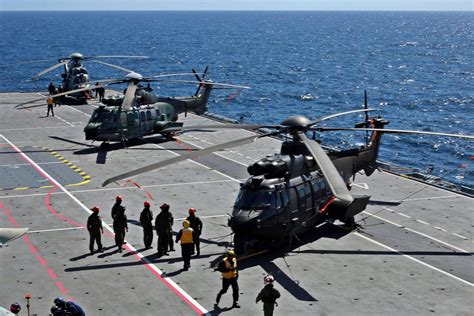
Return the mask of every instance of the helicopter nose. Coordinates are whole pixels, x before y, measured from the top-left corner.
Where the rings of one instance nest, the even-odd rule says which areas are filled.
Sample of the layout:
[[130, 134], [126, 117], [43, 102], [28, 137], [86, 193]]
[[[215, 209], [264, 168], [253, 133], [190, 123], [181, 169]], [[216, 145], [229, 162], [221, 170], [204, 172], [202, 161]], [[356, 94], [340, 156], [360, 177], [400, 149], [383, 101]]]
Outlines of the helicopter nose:
[[87, 125], [84, 130], [85, 134], [86, 140], [92, 140], [96, 139], [96, 138], [98, 134], [99, 127], [97, 126], [93, 126]]
[[234, 211], [234, 213], [229, 222], [229, 225], [235, 230], [239, 230], [248, 229], [255, 225], [256, 225], [257, 219], [261, 212], [260, 210], [236, 210], [238, 211]]

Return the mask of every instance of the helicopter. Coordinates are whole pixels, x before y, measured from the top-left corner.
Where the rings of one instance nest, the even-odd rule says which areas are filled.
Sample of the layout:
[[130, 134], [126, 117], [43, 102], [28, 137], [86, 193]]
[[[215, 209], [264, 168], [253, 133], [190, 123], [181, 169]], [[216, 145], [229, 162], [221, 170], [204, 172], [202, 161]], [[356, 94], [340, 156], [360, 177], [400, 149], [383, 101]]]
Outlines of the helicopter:
[[[115, 96], [104, 98], [101, 103], [93, 112], [89, 121], [84, 129], [85, 140], [102, 141], [100, 149], [107, 149], [110, 142], [121, 142], [140, 138], [151, 135], [160, 134], [167, 140], [172, 139], [173, 133], [162, 131], [168, 128], [179, 128], [183, 126], [182, 122], [177, 122], [179, 114], [184, 112], [186, 115], [188, 110], [200, 114], [207, 112], [207, 103], [213, 87], [246, 89], [250, 87], [212, 82], [204, 78], [209, 70], [207, 66], [203, 73], [199, 75], [193, 68], [191, 73], [185, 73], [165, 74], [152, 77], [144, 77], [140, 74], [135, 72], [128, 73], [124, 79], [111, 79], [99, 80], [98, 83], [104, 83], [108, 85], [127, 83], [127, 87], [124, 91], [124, 97]], [[179, 97], [162, 97], [154, 94], [150, 85], [143, 87], [139, 82], [158, 82], [189, 83], [196, 84], [196, 81], [186, 80], [165, 80], [160, 78], [177, 76], [194, 75], [199, 85], [194, 95]], [[59, 97], [69, 94], [93, 89], [104, 88], [102, 84], [98, 84], [92, 87], [81, 88], [51, 96]]]
[[[88, 71], [83, 65], [82, 61], [88, 61], [100, 64], [123, 71], [129, 73], [133, 71], [126, 68], [94, 59], [107, 58], [149, 58], [146, 56], [86, 56], [80, 53], [72, 53], [67, 57], [59, 58], [58, 63], [45, 69], [32, 77], [32, 80], [36, 80], [45, 74], [59, 67], [63, 66], [61, 91], [58, 92], [65, 92], [90, 86], [90, 80]], [[76, 104], [86, 104], [86, 99], [90, 98], [87, 90], [69, 94], [68, 93], [67, 98], [63, 98], [61, 101], [65, 103]]]
[[[247, 170], [250, 176], [241, 186], [228, 223], [234, 234], [234, 248], [237, 253], [242, 254], [255, 250], [272, 248], [308, 231], [326, 221], [339, 220], [352, 229], [356, 226], [354, 216], [364, 210], [369, 202], [370, 196], [366, 195], [357, 196], [350, 193], [351, 179], [355, 179], [355, 175], [362, 170], [369, 177], [377, 168], [377, 160], [382, 134], [387, 133], [433, 135], [474, 139], [474, 136], [432, 132], [389, 129], [384, 128], [389, 122], [380, 116], [369, 118], [367, 113], [375, 110], [367, 108], [333, 114], [312, 121], [303, 116], [290, 116], [275, 126], [243, 124], [232, 124], [199, 126], [204, 129], [233, 128], [241, 128], [249, 130], [260, 130], [265, 129], [263, 133], [205, 148], [196, 152], [192, 152], [115, 176], [104, 181], [103, 186], [166, 166], [187, 159], [192, 159], [221, 150], [251, 143], [263, 137], [287, 135], [281, 146], [280, 152], [263, 158], [248, 166]], [[333, 150], [325, 151], [317, 141], [307, 137], [306, 132], [326, 132], [328, 131], [362, 131], [371, 132], [364, 146], [338, 151]], [[320, 122], [340, 116], [360, 112], [366, 112], [365, 122], [357, 123], [354, 128], [318, 127]], [[171, 131], [176, 129], [170, 128], [163, 131]], [[188, 128], [184, 127], [180, 131], [184, 131]]]

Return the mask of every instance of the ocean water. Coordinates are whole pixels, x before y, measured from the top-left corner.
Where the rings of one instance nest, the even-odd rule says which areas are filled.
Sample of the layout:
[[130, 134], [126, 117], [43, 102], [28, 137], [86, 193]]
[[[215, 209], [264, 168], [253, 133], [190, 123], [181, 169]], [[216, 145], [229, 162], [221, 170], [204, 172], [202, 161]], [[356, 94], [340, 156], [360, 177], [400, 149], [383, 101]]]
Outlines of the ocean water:
[[[249, 85], [253, 89], [243, 91], [215, 90], [210, 101], [210, 111], [248, 123], [277, 124], [289, 115], [302, 114], [312, 119], [333, 113], [360, 108], [363, 102], [363, 90], [368, 90], [370, 106], [379, 109], [378, 113], [390, 121], [388, 128], [474, 134], [474, 12], [155, 12], [138, 11], [134, 12], [0, 12], [0, 65], [16, 65], [11, 67], [0, 67], [0, 91], [45, 91], [49, 81], [60, 82], [60, 71], [53, 71], [34, 83], [24, 81], [54, 63], [54, 59], [78, 52], [87, 55], [145, 55], [151, 58], [144, 60], [105, 60], [134, 70], [146, 76], [164, 73], [187, 72], [192, 68], [201, 71], [209, 65], [208, 78], [218, 82]], [[384, 135], [380, 159], [406, 167], [426, 171], [458, 184], [474, 187], [474, 161], [473, 142], [445, 137]], [[363, 142], [364, 133], [332, 133], [318, 135], [326, 144], [342, 148]], [[86, 63], [92, 80], [123, 77], [122, 72], [92, 63]], [[169, 96], [193, 94], [196, 86], [162, 84], [154, 87], [158, 94]], [[324, 122], [325, 126], [352, 126], [363, 119], [363, 115], [351, 115]], [[42, 59], [53, 60], [31, 64], [21, 62]]]

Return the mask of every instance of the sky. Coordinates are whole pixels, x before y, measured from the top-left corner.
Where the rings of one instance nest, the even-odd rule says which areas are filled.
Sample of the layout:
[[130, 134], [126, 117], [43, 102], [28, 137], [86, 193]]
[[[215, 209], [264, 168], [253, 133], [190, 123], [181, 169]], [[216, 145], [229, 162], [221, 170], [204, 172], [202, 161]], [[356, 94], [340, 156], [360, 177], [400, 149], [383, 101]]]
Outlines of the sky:
[[474, 11], [474, 0], [204, 0], [136, 0], [132, 1], [118, 0], [81, 0], [77, 1], [59, 0], [0, 0], [0, 11], [21, 10], [37, 11], [64, 10], [86, 10], [90, 11], [101, 10], [343, 10], [414, 11]]

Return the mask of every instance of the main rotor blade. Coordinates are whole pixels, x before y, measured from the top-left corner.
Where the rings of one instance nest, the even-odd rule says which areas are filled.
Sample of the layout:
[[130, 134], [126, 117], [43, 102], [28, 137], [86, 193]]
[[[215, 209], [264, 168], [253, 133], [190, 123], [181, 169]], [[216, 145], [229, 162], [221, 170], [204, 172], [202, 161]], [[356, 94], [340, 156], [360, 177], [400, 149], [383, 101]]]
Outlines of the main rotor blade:
[[322, 131], [376, 131], [385, 133], [404, 134], [413, 134], [430, 135], [439, 136], [454, 137], [468, 139], [474, 139], [474, 136], [469, 135], [455, 134], [435, 132], [431, 132], [411, 130], [398, 130], [394, 129], [376, 128], [348, 128], [316, 127], [309, 130]]
[[265, 127], [267, 127], [268, 126], [253, 124], [255, 125], [249, 124], [216, 124], [212, 125], [197, 125], [193, 126], [177, 127], [172, 127], [164, 129], [160, 132], [169, 132], [184, 131], [198, 131], [202, 130], [221, 129], [240, 129], [253, 130]]
[[314, 125], [322, 121], [334, 118], [335, 117], [341, 116], [354, 113], [363, 112], [374, 111], [378, 109], [360, 109], [358, 110], [350, 110], [352, 111], [341, 112], [326, 116], [318, 119], [314, 121], [310, 124], [310, 126]]
[[147, 59], [150, 57], [148, 56], [136, 56], [118, 55], [100, 55], [98, 56], [87, 56], [83, 58], [85, 59], [102, 58], [136, 58]]
[[135, 71], [131, 70], [130, 70], [126, 68], [119, 66], [104, 62], [95, 60], [88, 60], [95, 63], [96, 63], [105, 65], [109, 67], [117, 69], [128, 73], [133, 72]]
[[61, 62], [59, 63], [54, 65], [44, 70], [32, 77], [32, 80], [36, 80], [41, 76], [53, 70], [66, 64], [68, 63], [66, 62]]
[[[251, 89], [250, 87], [246, 86], [235, 85], [231, 84], [227, 84], [215, 82], [206, 81], [202, 81], [199, 83], [203, 84], [207, 84], [215, 86], [220, 86], [237, 88], [246, 89]], [[192, 84], [196, 84], [196, 81], [188, 80], [165, 80], [155, 79], [151, 81], [153, 81], [167, 83], [179, 83]]]
[[129, 111], [131, 107], [133, 100], [135, 96], [135, 91], [136, 93], [137, 86], [134, 81], [130, 81], [127, 88], [122, 104], [122, 110], [125, 111]]
[[54, 98], [57, 97], [67, 95], [79, 92], [91, 90], [94, 90], [98, 88], [105, 87], [104, 85], [93, 85], [95, 86], [90, 85], [87, 87], [81, 88], [67, 91], [65, 92], [53, 95], [50, 96]]
[[173, 73], [169, 74], [162, 74], [154, 76], [151, 77], [154, 78], [169, 77], [176, 76], [189, 76], [187, 75], [192, 76], [196, 74], [194, 73]]
[[143, 173], [152, 171], [159, 168], [185, 160], [189, 159], [193, 159], [221, 150], [238, 146], [251, 143], [257, 139], [266, 136], [270, 135], [270, 133], [263, 135], [255, 135], [245, 138], [239, 139], [225, 143], [205, 148], [198, 151], [185, 153], [185, 154], [163, 161], [156, 163], [124, 173], [120, 175], [105, 180], [102, 186], [105, 186], [113, 182], [124, 179], [133, 177]]
[[346, 184], [333, 163], [326, 153], [316, 141], [309, 140], [306, 136], [304, 132], [298, 132], [299, 137], [304, 143], [310, 152], [320, 168], [322, 172], [328, 183], [330, 189], [338, 202], [342, 203], [346, 207], [350, 205], [354, 200], [346, 185]]

